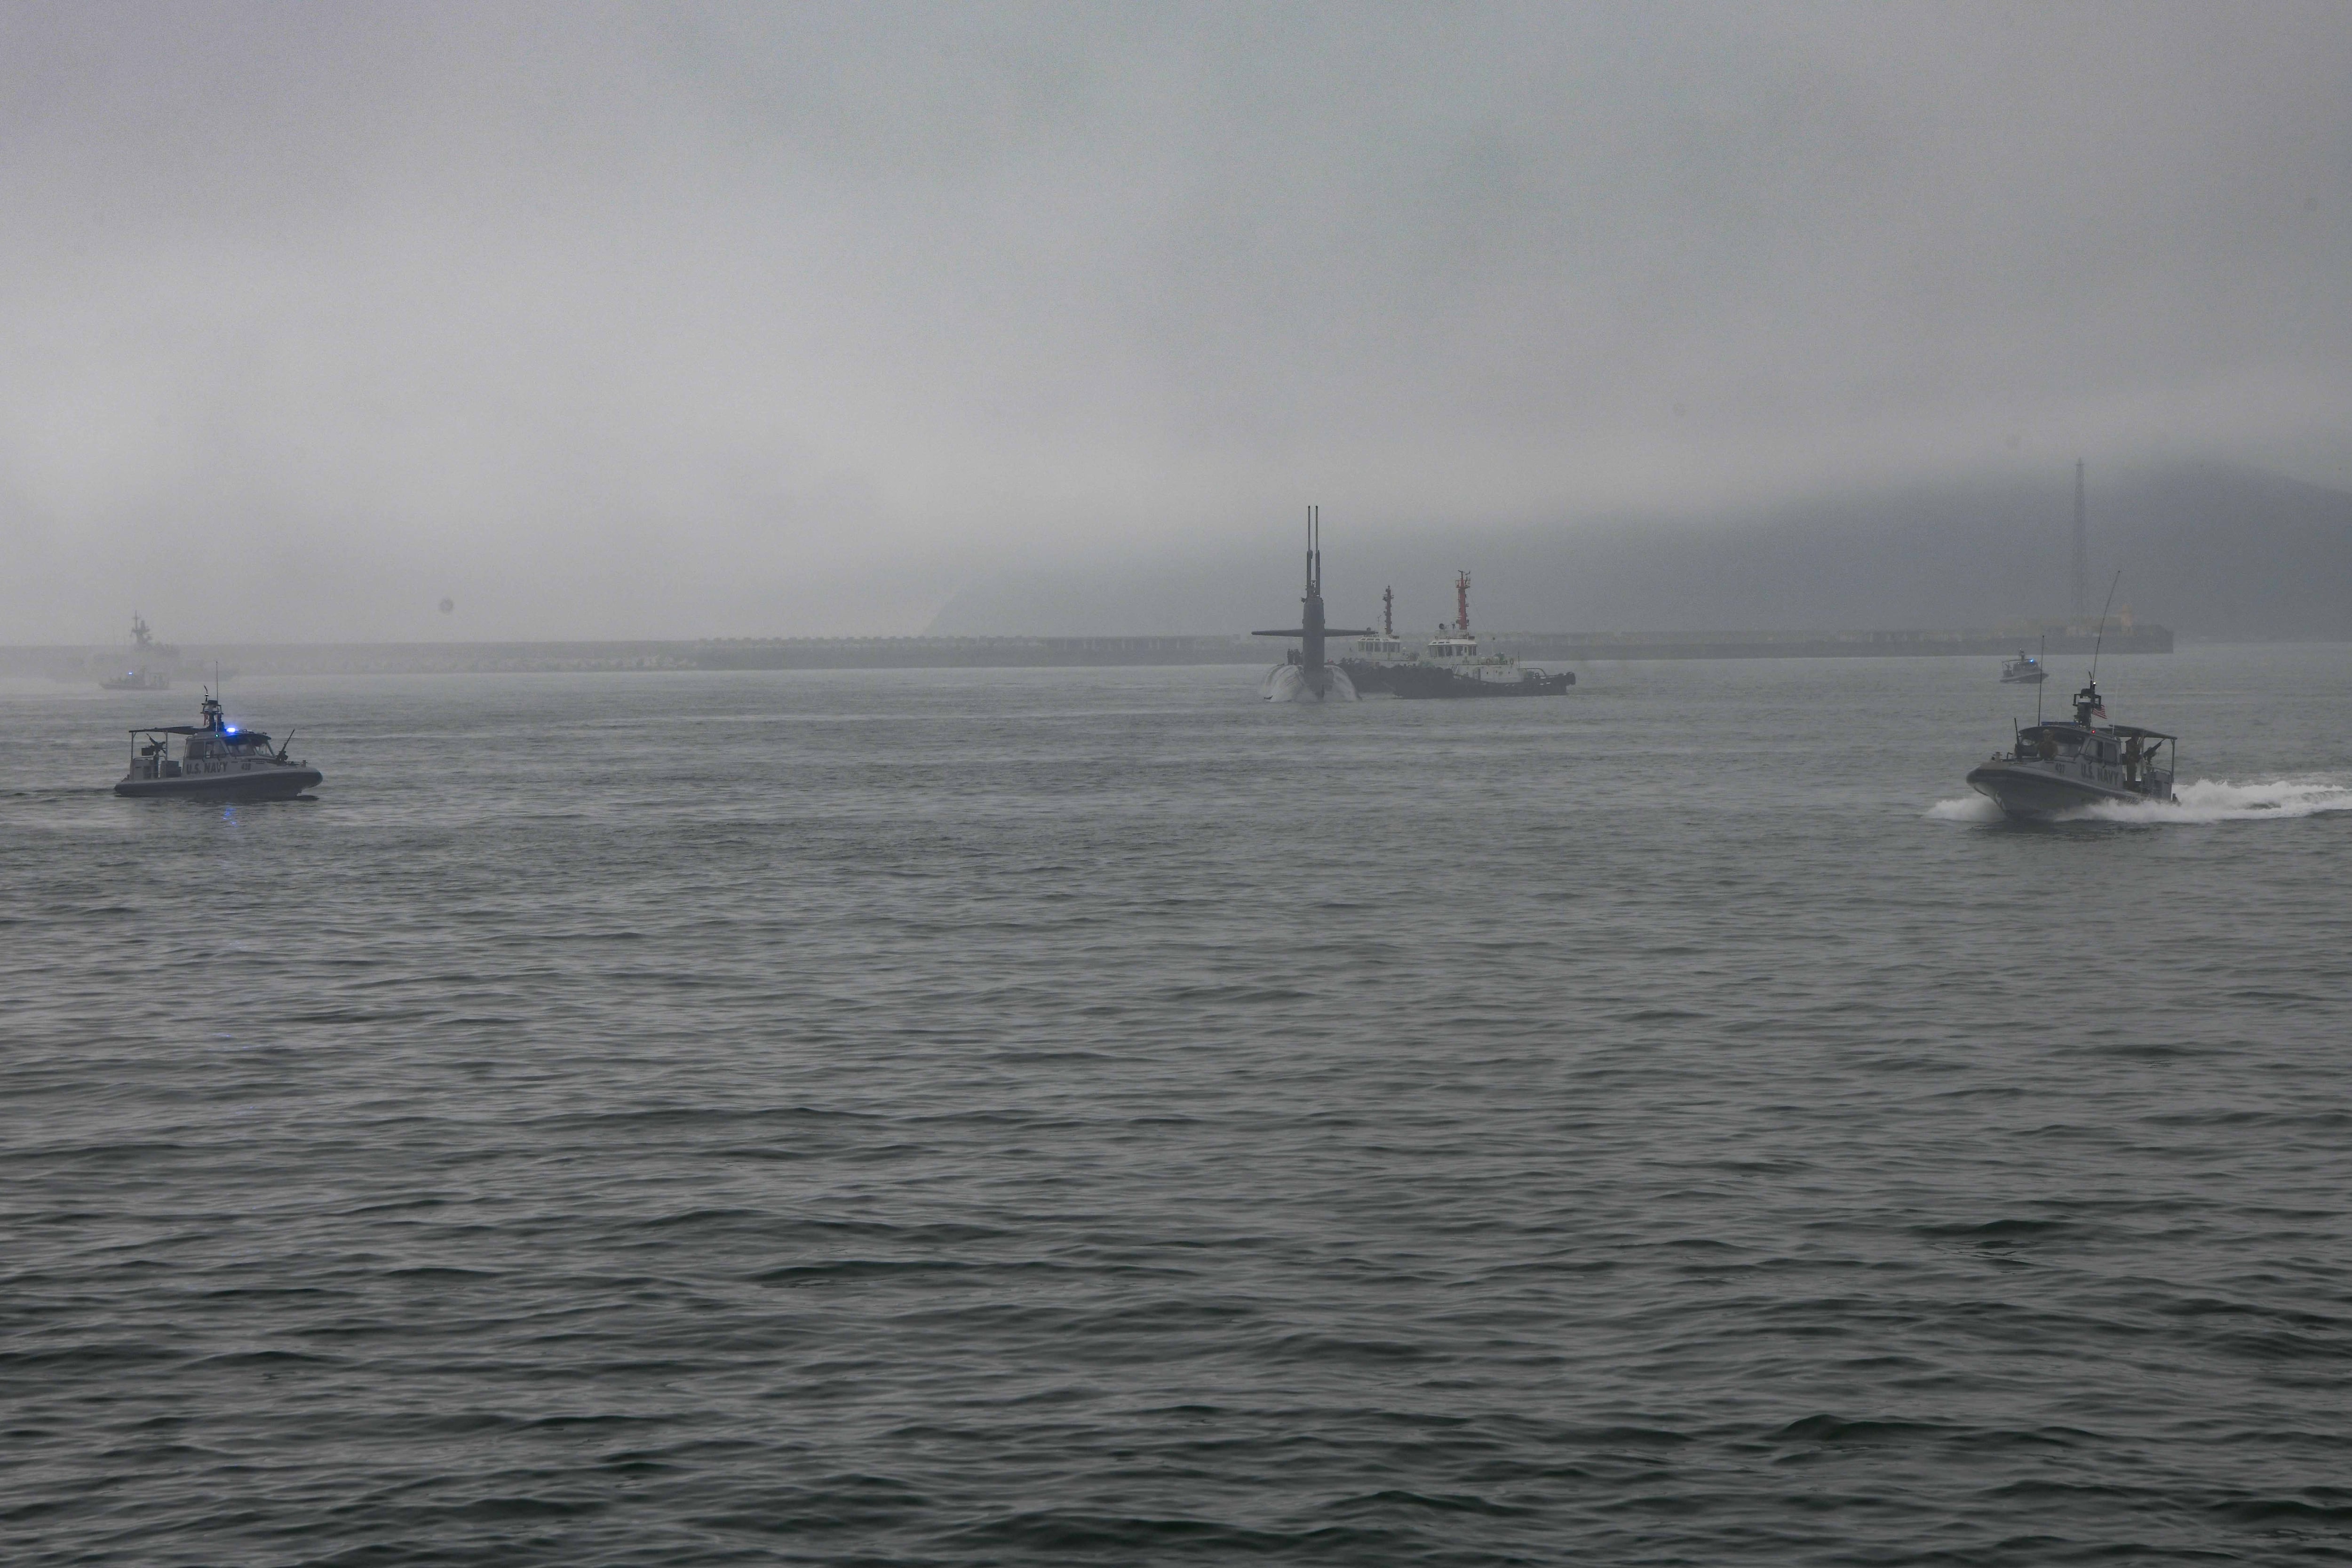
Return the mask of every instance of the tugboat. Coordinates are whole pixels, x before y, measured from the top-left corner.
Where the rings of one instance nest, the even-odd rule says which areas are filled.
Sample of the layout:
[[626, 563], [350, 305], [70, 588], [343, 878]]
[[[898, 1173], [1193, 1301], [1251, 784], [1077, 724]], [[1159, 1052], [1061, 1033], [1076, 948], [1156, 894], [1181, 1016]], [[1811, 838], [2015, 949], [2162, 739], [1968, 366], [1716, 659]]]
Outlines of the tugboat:
[[2045, 819], [2098, 802], [2163, 803], [2173, 801], [2174, 762], [2165, 747], [2176, 745], [2177, 737], [2137, 727], [2103, 723], [2106, 711], [2094, 678], [2074, 696], [2074, 720], [2042, 722], [2017, 730], [2011, 751], [1999, 753], [1967, 774], [1966, 783], [1994, 800], [2007, 816], [2029, 820]]
[[167, 667], [159, 666], [154, 661], [173, 657], [176, 650], [154, 644], [148, 625], [135, 613], [132, 624], [131, 666], [121, 674], [100, 683], [104, 690], [162, 691], [170, 689], [171, 681]]
[[[1529, 696], [1561, 694], [1576, 684], [1573, 672], [1552, 673], [1502, 653], [1485, 653], [1470, 626], [1468, 599], [1471, 578], [1466, 570], [1457, 574], [1457, 618], [1452, 628], [1442, 626], [1416, 661], [1381, 667], [1381, 688], [1405, 698]], [[1346, 666], [1353, 678], [1355, 667], [1351, 661]]]
[[2047, 673], [2035, 656], [2027, 654], [2021, 649], [2014, 658], [2004, 662], [2000, 679], [2004, 684], [2030, 684], [2037, 685], [2047, 679]]
[[[322, 781], [322, 774], [303, 761], [289, 761], [286, 744], [272, 749], [270, 736], [226, 723], [221, 703], [208, 690], [201, 701], [201, 725], [133, 728], [134, 752], [127, 773], [113, 788], [116, 794], [128, 797], [173, 797], [236, 801], [292, 799]], [[170, 756], [170, 737], [185, 737], [180, 758]]]

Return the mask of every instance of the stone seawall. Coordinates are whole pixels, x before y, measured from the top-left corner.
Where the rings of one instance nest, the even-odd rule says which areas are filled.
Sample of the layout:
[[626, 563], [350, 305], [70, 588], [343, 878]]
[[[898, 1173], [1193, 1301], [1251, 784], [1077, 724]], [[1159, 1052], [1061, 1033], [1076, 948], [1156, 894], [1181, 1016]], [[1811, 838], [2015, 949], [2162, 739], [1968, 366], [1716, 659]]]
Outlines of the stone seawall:
[[[1562, 660], [1651, 660], [1726, 658], [2010, 656], [2021, 651], [2039, 654], [2089, 654], [2098, 635], [2095, 628], [2071, 626], [2049, 630], [1998, 630], [1845, 632], [1746, 632], [1652, 633], [1497, 633], [1495, 644], [1522, 658]], [[2168, 628], [2142, 622], [2131, 628], [2108, 628], [2099, 647], [2105, 653], [2170, 653], [2175, 636]]]
[[[690, 641], [304, 644], [182, 644], [170, 670], [177, 687], [208, 683], [216, 665], [227, 677], [290, 674], [595, 673], [709, 670], [1074, 667], [1278, 664], [1292, 644], [1282, 640], [1213, 634], [1197, 636], [780, 638]], [[1747, 632], [1654, 633], [1488, 633], [1488, 644], [1523, 658], [1556, 662], [1725, 658], [1874, 657], [2011, 654], [2020, 650], [2071, 654], [2090, 653], [2094, 631], [2072, 626], [2050, 631]], [[0, 675], [96, 682], [120, 668], [121, 649], [87, 646], [0, 648]], [[2107, 653], [2170, 653], [2174, 635], [2164, 627], [2145, 624], [2107, 630], [2103, 649]], [[1332, 657], [1346, 656], [1349, 643], [1334, 642]]]

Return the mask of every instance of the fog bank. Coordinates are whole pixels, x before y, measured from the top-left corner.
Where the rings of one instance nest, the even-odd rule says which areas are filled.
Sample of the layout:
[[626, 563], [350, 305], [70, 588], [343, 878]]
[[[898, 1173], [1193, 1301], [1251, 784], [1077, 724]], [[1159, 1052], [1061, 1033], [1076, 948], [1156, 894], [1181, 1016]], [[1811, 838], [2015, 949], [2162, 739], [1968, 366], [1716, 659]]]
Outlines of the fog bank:
[[135, 606], [175, 637], [630, 636], [909, 631], [1008, 560], [1083, 549], [1157, 557], [1264, 536], [1311, 499], [1370, 531], [1755, 511], [1861, 487], [1958, 482], [2069, 459], [2221, 458], [2352, 485], [2352, 227], [2341, 172], [2352, 161], [2352, 11], [2331, 5], [1841, 6], [595, 5], [78, 4], [0, 11], [0, 339], [1, 641], [110, 635]]

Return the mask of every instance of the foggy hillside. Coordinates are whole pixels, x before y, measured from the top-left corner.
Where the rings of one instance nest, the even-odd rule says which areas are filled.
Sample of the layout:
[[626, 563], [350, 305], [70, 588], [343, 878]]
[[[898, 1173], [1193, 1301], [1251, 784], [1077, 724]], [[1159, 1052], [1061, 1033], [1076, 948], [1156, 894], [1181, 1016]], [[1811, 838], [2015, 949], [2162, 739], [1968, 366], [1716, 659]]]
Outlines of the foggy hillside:
[[[1335, 509], [1325, 510], [1326, 590], [1335, 624], [1376, 621], [1381, 587], [1395, 586], [1399, 629], [1415, 632], [1451, 614], [1454, 571], [1474, 572], [1473, 623], [1485, 628], [1537, 631], [1937, 628], [2062, 614], [2070, 609], [2072, 470], [2035, 477], [1907, 488], [1730, 516], [1675, 519], [1647, 517], [1484, 531], [1441, 527], [1356, 533]], [[2088, 496], [2095, 601], [2116, 569], [2126, 573], [2118, 602], [2193, 637], [2352, 639], [2352, 496], [2247, 468], [2200, 462], [2092, 478]], [[943, 608], [929, 630], [945, 634], [1221, 632], [1291, 623], [1301, 574], [1299, 521], [1269, 517], [1260, 543], [1069, 562], [1032, 556], [968, 587]]]

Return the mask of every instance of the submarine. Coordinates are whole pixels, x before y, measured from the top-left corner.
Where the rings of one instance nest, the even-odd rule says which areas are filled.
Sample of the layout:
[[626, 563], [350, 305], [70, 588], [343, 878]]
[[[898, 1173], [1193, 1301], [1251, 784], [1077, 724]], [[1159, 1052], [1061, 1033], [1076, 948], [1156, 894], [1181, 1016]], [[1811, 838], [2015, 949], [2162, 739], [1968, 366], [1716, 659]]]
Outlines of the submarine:
[[1308, 507], [1306, 573], [1300, 624], [1296, 628], [1254, 631], [1254, 636], [1297, 639], [1301, 646], [1290, 651], [1286, 664], [1270, 670], [1261, 689], [1268, 700], [1355, 700], [1357, 693], [1346, 674], [1327, 660], [1327, 638], [1371, 636], [1370, 628], [1339, 629], [1327, 627], [1321, 584], [1321, 554], [1319, 547], [1319, 507]]

